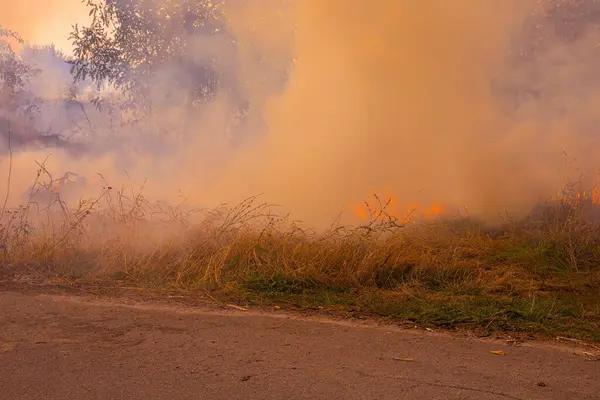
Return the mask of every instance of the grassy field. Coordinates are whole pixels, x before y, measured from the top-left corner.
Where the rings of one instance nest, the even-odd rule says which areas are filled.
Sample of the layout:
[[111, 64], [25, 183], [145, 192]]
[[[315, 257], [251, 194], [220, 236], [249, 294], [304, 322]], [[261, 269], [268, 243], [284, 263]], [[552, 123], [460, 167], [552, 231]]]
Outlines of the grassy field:
[[373, 316], [430, 327], [472, 330], [484, 335], [500, 332], [519, 335], [566, 336], [600, 343], [600, 226], [595, 220], [596, 205], [586, 196], [565, 196], [559, 201], [540, 206], [526, 218], [490, 225], [467, 218], [440, 218], [428, 221], [401, 221], [386, 213], [386, 205], [380, 202], [369, 208], [369, 219], [359, 226], [336, 226], [320, 232], [307, 231], [289, 219], [274, 215], [270, 207], [252, 198], [232, 207], [225, 206], [204, 212], [190, 224], [189, 215], [180, 210], [147, 202], [142, 196], [107, 190], [95, 200], [81, 203], [73, 212], [58, 199], [54, 205], [45, 209], [46, 218], [39, 218], [40, 208], [30, 203], [18, 209], [4, 211], [0, 237], [2, 267], [7, 271], [39, 278], [58, 278], [66, 282], [96, 281], [132, 286], [178, 290], [187, 293], [208, 293], [216, 299], [254, 305], [277, 305], [283, 308], [317, 309], [352, 316]]

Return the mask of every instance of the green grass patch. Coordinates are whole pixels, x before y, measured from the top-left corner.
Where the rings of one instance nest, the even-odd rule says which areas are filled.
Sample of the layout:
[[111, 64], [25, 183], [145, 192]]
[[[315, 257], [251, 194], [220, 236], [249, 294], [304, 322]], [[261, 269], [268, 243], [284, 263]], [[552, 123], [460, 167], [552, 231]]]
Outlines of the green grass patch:
[[382, 317], [396, 321], [411, 322], [427, 327], [476, 330], [485, 335], [500, 332], [543, 334], [547, 336], [567, 336], [596, 342], [600, 341], [600, 314], [598, 309], [589, 308], [576, 297], [562, 297], [552, 296], [524, 298], [505, 296], [475, 295], [456, 295], [451, 292], [423, 289], [411, 290], [408, 286], [402, 290], [389, 290], [373, 289], [355, 290], [338, 288], [332, 289], [318, 282], [279, 277], [266, 278], [254, 276], [239, 287], [238, 298], [259, 305], [275, 304], [297, 308], [313, 309], [320, 308], [357, 315]]

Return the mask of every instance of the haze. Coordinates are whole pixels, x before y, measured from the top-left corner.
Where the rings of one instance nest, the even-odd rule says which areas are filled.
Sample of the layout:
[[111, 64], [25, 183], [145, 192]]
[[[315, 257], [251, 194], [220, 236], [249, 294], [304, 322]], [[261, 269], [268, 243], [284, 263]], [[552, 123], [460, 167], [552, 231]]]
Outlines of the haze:
[[[148, 194], [172, 200], [182, 193], [194, 204], [213, 204], [263, 192], [265, 198], [289, 209], [302, 220], [321, 225], [342, 213], [361, 217], [355, 206], [374, 193], [392, 197], [398, 214], [415, 207], [423, 213], [473, 213], [493, 218], [505, 212], [523, 213], [539, 202], [553, 197], [570, 178], [595, 179], [600, 158], [593, 150], [599, 139], [594, 129], [597, 80], [590, 78], [582, 84], [579, 80], [595, 71], [596, 32], [583, 29], [568, 44], [536, 1], [376, 1], [298, 1], [270, 0], [267, 8], [263, 2], [228, 2], [228, 27], [237, 40], [235, 49], [214, 44], [211, 48], [251, 111], [248, 125], [232, 137], [227, 128], [232, 96], [223, 96], [187, 122], [185, 139], [156, 147], [149, 138], [134, 130], [119, 149], [91, 151], [81, 158], [53, 149], [52, 166], [60, 171], [74, 171], [88, 177], [100, 172], [118, 182], [147, 182]], [[2, 0], [0, 22], [36, 44], [52, 42], [69, 54], [67, 38], [71, 23], [87, 20], [79, 0], [10, 2]], [[15, 163], [25, 183], [45, 150], [19, 153]], [[540, 33], [527, 31], [530, 26], [541, 26], [547, 46], [528, 58], [522, 55]], [[183, 121], [176, 110], [164, 108], [156, 113], [162, 121]]]

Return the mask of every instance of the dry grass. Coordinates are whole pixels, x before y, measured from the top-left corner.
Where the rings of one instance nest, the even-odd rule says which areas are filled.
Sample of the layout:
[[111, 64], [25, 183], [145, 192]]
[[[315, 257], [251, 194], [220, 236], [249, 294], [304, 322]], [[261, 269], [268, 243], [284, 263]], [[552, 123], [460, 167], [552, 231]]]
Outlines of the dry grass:
[[20, 208], [6, 211], [0, 226], [0, 259], [5, 270], [15, 274], [76, 280], [104, 279], [147, 287], [209, 291], [215, 296], [251, 303], [326, 309], [357, 314], [375, 314], [394, 319], [450, 328], [464, 327], [490, 333], [494, 331], [531, 332], [600, 341], [600, 225], [595, 222], [597, 209], [589, 196], [567, 191], [560, 201], [542, 205], [527, 218], [492, 227], [470, 219], [441, 219], [431, 222], [401, 222], [386, 213], [386, 204], [376, 200], [370, 209], [370, 219], [361, 226], [335, 226], [321, 232], [308, 231], [287, 217], [277, 215], [269, 205], [254, 197], [234, 206], [222, 206], [212, 210], [190, 210], [147, 201], [140, 191], [116, 191], [107, 185], [94, 200], [82, 201], [72, 209], [52, 190], [55, 180], [41, 163], [40, 170], [28, 202]]

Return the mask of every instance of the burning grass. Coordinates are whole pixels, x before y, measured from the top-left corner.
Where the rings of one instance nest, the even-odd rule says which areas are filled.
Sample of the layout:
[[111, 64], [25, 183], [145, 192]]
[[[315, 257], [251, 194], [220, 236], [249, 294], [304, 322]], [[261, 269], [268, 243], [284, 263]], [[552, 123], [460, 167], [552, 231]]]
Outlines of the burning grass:
[[3, 269], [13, 277], [58, 278], [65, 282], [100, 281], [197, 293], [210, 292], [212, 297], [252, 304], [321, 309], [352, 315], [372, 315], [434, 327], [474, 329], [482, 333], [503, 332], [537, 333], [600, 341], [600, 226], [595, 220], [596, 207], [590, 197], [566, 192], [561, 200], [538, 207], [528, 218], [492, 226], [468, 218], [441, 218], [425, 221], [400, 221], [386, 213], [386, 204], [377, 199], [368, 209], [368, 219], [360, 226], [335, 226], [320, 232], [306, 230], [289, 218], [277, 215], [269, 205], [251, 198], [235, 206], [223, 206], [210, 210], [190, 210], [147, 201], [140, 192], [115, 191], [107, 185], [95, 200], [80, 202], [75, 209], [69, 208], [59, 196], [51, 196], [54, 179], [42, 165], [28, 202], [18, 209], [3, 211], [0, 233], [0, 256]]

